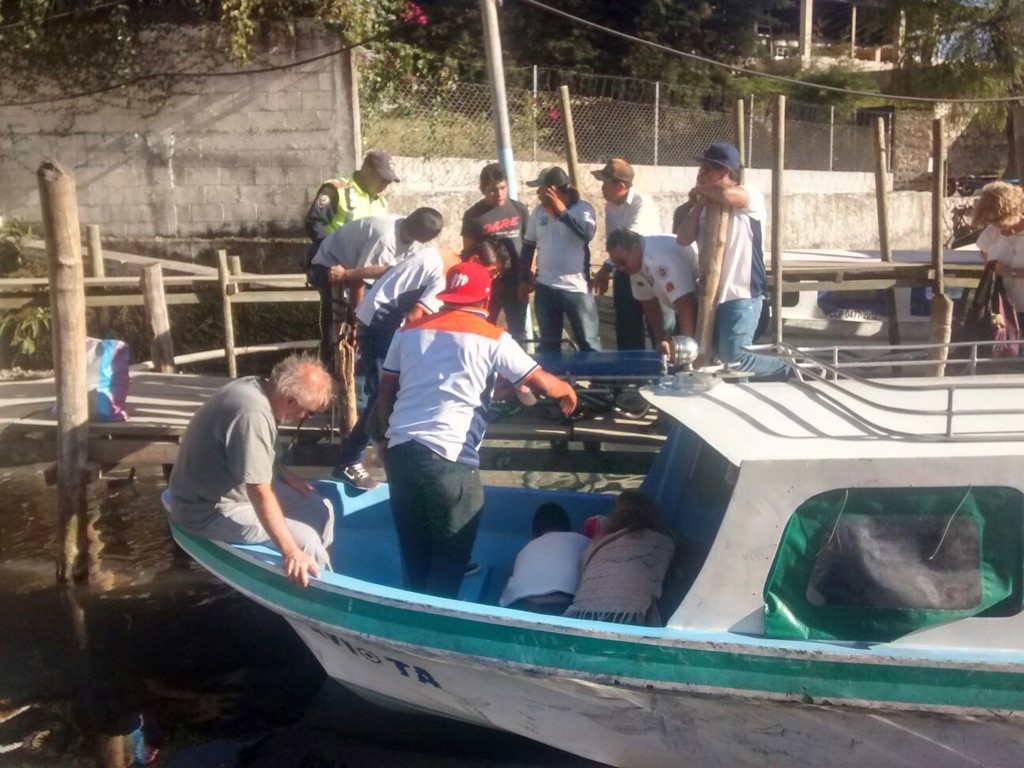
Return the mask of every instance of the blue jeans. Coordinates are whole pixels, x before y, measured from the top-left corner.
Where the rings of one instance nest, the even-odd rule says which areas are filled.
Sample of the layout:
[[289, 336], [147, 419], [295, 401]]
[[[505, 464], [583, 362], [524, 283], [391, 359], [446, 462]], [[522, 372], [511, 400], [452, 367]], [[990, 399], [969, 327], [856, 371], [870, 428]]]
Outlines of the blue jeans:
[[338, 460], [339, 466], [347, 466], [360, 461], [363, 452], [370, 441], [367, 429], [367, 420], [373, 416], [382, 370], [382, 366], [393, 337], [397, 329], [393, 327], [366, 326], [359, 322], [357, 329], [357, 341], [362, 368], [363, 390], [366, 401], [352, 430], [342, 444]]
[[478, 468], [447, 460], [424, 445], [413, 440], [391, 448], [387, 451], [386, 466], [392, 512], [397, 535], [405, 585], [410, 590], [446, 597], [457, 597], [464, 573], [474, 545], [484, 496]]
[[563, 318], [568, 319], [574, 340], [581, 351], [600, 351], [598, 314], [594, 297], [589, 293], [575, 293], [536, 283], [535, 306], [541, 341], [539, 345], [540, 351], [559, 352], [561, 345]]
[[789, 366], [775, 358], [743, 352], [742, 347], [752, 344], [762, 309], [763, 297], [751, 299], [737, 299], [719, 304], [715, 313], [714, 345], [717, 356], [733, 370], [748, 373], [757, 377], [777, 376], [788, 375]]
[[518, 280], [505, 274], [493, 282], [492, 294], [489, 305], [490, 317], [496, 322], [500, 312], [504, 310], [506, 326], [509, 333], [517, 342], [522, 343], [526, 336], [526, 314], [528, 303], [518, 299]]

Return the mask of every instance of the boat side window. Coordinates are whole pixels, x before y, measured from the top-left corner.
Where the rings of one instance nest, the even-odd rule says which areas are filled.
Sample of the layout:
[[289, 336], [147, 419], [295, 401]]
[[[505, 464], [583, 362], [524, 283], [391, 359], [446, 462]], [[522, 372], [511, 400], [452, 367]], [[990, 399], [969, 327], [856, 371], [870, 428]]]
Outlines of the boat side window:
[[1024, 495], [1012, 487], [970, 487], [946, 488], [866, 488], [833, 490], [810, 498], [797, 509], [787, 525], [765, 588], [765, 631], [769, 637], [884, 642], [925, 627], [971, 616], [1007, 616], [1021, 611], [1022, 531], [1020, 522], [1024, 508]]

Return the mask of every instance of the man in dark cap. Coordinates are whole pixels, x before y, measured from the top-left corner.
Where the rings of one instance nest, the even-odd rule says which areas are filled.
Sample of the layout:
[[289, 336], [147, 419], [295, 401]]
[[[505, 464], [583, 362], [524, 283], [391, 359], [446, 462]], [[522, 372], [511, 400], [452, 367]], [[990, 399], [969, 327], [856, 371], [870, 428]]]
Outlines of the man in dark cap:
[[[531, 291], [536, 290], [535, 305], [541, 338], [540, 347], [542, 351], [560, 351], [563, 320], [568, 319], [575, 342], [581, 351], [600, 351], [599, 330], [596, 304], [590, 290], [590, 244], [596, 229], [596, 215], [592, 206], [581, 199], [564, 170], [558, 167], [549, 167], [536, 179], [525, 184], [536, 189], [540, 204], [533, 211], [528, 220], [520, 266], [520, 296], [525, 300]], [[532, 272], [534, 253], [538, 254], [536, 276]]]
[[776, 359], [744, 352], [743, 347], [752, 344], [767, 292], [767, 283], [763, 245], [763, 225], [767, 215], [763, 194], [757, 188], [739, 183], [740, 161], [738, 149], [725, 141], [710, 145], [700, 158], [696, 186], [691, 189], [690, 198], [694, 204], [677, 230], [677, 242], [683, 246], [703, 242], [704, 214], [707, 203], [712, 202], [724, 206], [729, 219], [714, 322], [714, 351], [718, 358], [732, 369], [756, 376], [773, 376], [787, 373], [788, 367]]
[[346, 223], [371, 215], [378, 215], [387, 213], [387, 202], [381, 195], [390, 184], [399, 181], [389, 154], [379, 150], [372, 150], [365, 155], [362, 165], [349, 179], [332, 178], [322, 183], [306, 216], [305, 229], [313, 244], [313, 253], [327, 235]]

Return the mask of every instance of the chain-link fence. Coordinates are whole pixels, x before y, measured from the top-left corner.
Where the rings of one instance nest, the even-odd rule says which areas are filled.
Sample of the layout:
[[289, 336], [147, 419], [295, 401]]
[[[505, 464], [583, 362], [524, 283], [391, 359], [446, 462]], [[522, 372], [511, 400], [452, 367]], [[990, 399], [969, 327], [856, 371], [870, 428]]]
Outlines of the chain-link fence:
[[[615, 155], [642, 165], [690, 166], [711, 141], [735, 140], [734, 100], [718, 93], [635, 79], [578, 74], [535, 68], [508, 71], [506, 94], [513, 148], [517, 159], [556, 162], [564, 159], [564, 130], [559, 84], [569, 86], [578, 158], [584, 164], [600, 163]], [[362, 116], [364, 145], [388, 148], [403, 155], [429, 157], [493, 157], [494, 136], [490, 89], [486, 84], [460, 83], [445, 85], [411, 82], [391, 87], [386, 95], [370, 95], [364, 99]], [[787, 101], [786, 140], [786, 168], [802, 170], [869, 171], [873, 169], [873, 127], [868, 119], [830, 107]], [[747, 166], [769, 168], [773, 154], [773, 97], [748, 95], [744, 99]]]

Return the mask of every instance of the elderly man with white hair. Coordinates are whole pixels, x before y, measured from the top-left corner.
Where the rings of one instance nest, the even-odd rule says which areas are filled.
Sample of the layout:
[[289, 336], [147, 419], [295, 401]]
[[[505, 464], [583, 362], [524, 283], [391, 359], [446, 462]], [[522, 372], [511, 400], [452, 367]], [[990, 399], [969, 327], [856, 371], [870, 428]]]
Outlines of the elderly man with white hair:
[[191, 420], [182, 439], [177, 460], [170, 477], [170, 514], [177, 524], [194, 535], [228, 543], [273, 543], [281, 553], [286, 576], [298, 585], [307, 587], [310, 575], [318, 577], [321, 569], [330, 567], [329, 549], [333, 540], [334, 513], [329, 501], [316, 494], [310, 484], [276, 462], [274, 448], [279, 424], [301, 420], [309, 414], [326, 408], [333, 396], [333, 381], [318, 360], [306, 355], [291, 355], [274, 366], [269, 378], [244, 377], [227, 384], [202, 405]]

